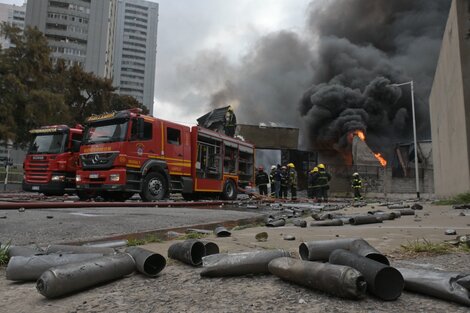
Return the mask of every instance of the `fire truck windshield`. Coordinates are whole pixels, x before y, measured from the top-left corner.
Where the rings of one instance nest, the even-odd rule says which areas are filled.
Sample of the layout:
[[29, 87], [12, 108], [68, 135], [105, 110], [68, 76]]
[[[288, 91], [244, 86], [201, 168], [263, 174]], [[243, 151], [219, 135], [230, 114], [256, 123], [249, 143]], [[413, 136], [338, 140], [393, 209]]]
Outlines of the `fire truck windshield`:
[[50, 133], [48, 134], [40, 134], [36, 135], [33, 141], [30, 146], [28, 153], [33, 154], [56, 154], [64, 152], [65, 148], [66, 139], [68, 135], [67, 133]]
[[85, 144], [89, 144], [109, 142], [124, 141], [127, 132], [128, 120], [124, 120], [112, 120], [104, 122], [96, 123], [91, 124], [86, 128], [83, 142]]

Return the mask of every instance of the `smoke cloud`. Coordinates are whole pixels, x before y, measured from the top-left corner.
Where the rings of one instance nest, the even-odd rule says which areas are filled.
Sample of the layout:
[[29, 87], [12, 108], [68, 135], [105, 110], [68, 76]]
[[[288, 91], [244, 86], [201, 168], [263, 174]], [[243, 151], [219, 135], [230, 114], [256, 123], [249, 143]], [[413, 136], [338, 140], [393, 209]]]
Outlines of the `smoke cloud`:
[[412, 1], [360, 0], [345, 1], [339, 0], [311, 2], [308, 23], [312, 38], [318, 43], [313, 64], [314, 72], [312, 85], [304, 94], [300, 102], [299, 111], [305, 123], [308, 146], [341, 149], [347, 145], [346, 137], [349, 132], [356, 129], [364, 131], [367, 135], [367, 141], [373, 150], [388, 152], [386, 148], [393, 148], [391, 144], [400, 141], [410, 140], [412, 132], [411, 95], [409, 84], [398, 88], [390, 85], [414, 80], [415, 86], [415, 104], [419, 138], [430, 138], [430, 126], [427, 100], [430, 92], [443, 32], [451, 1], [432, 1], [416, 0]]
[[412, 137], [411, 93], [409, 85], [398, 87], [391, 84], [415, 81], [415, 101], [419, 139], [430, 139], [428, 99], [451, 0], [313, 0], [308, 7], [305, 27], [302, 31], [284, 30], [260, 37], [237, 63], [213, 51], [201, 51], [192, 63], [180, 66], [179, 72], [186, 82], [182, 85], [196, 90], [199, 98], [194, 101], [200, 104], [204, 98], [208, 102], [207, 110], [230, 104], [235, 107], [238, 122], [253, 124], [269, 122], [301, 128], [302, 147], [307, 149], [330, 148], [341, 150], [348, 145], [347, 135], [351, 130], [360, 129], [366, 133], [368, 143], [374, 151], [387, 153], [386, 148], [397, 142], [409, 141]]

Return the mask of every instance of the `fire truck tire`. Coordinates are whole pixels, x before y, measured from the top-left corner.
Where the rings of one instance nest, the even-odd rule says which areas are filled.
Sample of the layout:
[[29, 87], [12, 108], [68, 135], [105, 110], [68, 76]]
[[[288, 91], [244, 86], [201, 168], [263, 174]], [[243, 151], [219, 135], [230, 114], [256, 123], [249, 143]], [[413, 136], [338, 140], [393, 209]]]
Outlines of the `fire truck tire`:
[[77, 195], [81, 201], [86, 201], [96, 196], [96, 192], [92, 191], [79, 190], [78, 192], [77, 190]]
[[222, 198], [226, 200], [235, 200], [237, 197], [237, 189], [234, 181], [229, 179], [225, 182], [222, 193]]
[[161, 174], [157, 172], [151, 172], [145, 177], [142, 191], [140, 194], [142, 200], [146, 202], [152, 202], [150, 201], [160, 200], [164, 199], [168, 191], [168, 187], [167, 182]]

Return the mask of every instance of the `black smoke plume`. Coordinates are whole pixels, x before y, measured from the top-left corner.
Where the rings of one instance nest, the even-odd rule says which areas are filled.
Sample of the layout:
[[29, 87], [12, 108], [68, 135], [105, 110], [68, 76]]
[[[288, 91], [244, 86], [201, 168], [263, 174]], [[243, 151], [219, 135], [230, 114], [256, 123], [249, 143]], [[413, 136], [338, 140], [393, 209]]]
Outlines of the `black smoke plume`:
[[409, 85], [396, 88], [393, 84], [408, 82], [413, 80], [415, 85], [415, 104], [419, 138], [430, 138], [430, 129], [428, 105], [427, 101], [432, 83], [443, 32], [449, 9], [450, 1], [400, 0], [330, 0], [311, 2], [308, 23], [312, 36], [318, 44], [313, 64], [313, 84], [304, 94], [300, 102], [300, 113], [305, 123], [307, 135], [305, 144], [314, 148], [333, 148], [340, 150], [347, 145], [347, 134], [356, 129], [364, 131], [367, 136], [367, 141], [373, 150], [386, 152], [395, 142], [410, 140], [412, 133], [411, 94]]

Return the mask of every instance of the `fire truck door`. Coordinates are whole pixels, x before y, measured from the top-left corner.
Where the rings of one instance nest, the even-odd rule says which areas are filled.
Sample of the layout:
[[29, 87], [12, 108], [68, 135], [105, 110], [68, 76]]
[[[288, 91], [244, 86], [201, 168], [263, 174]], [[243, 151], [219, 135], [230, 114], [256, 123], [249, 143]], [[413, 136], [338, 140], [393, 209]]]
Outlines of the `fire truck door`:
[[[167, 127], [166, 126], [165, 151], [165, 156], [169, 168], [170, 174], [181, 175], [190, 174], [190, 159], [189, 155], [185, 158], [185, 150], [187, 150], [187, 154], [189, 154], [189, 148], [185, 149], [186, 143], [189, 139], [189, 135], [185, 133], [183, 127], [176, 125], [172, 125]], [[188, 136], [188, 140], [184, 140], [186, 135]]]

